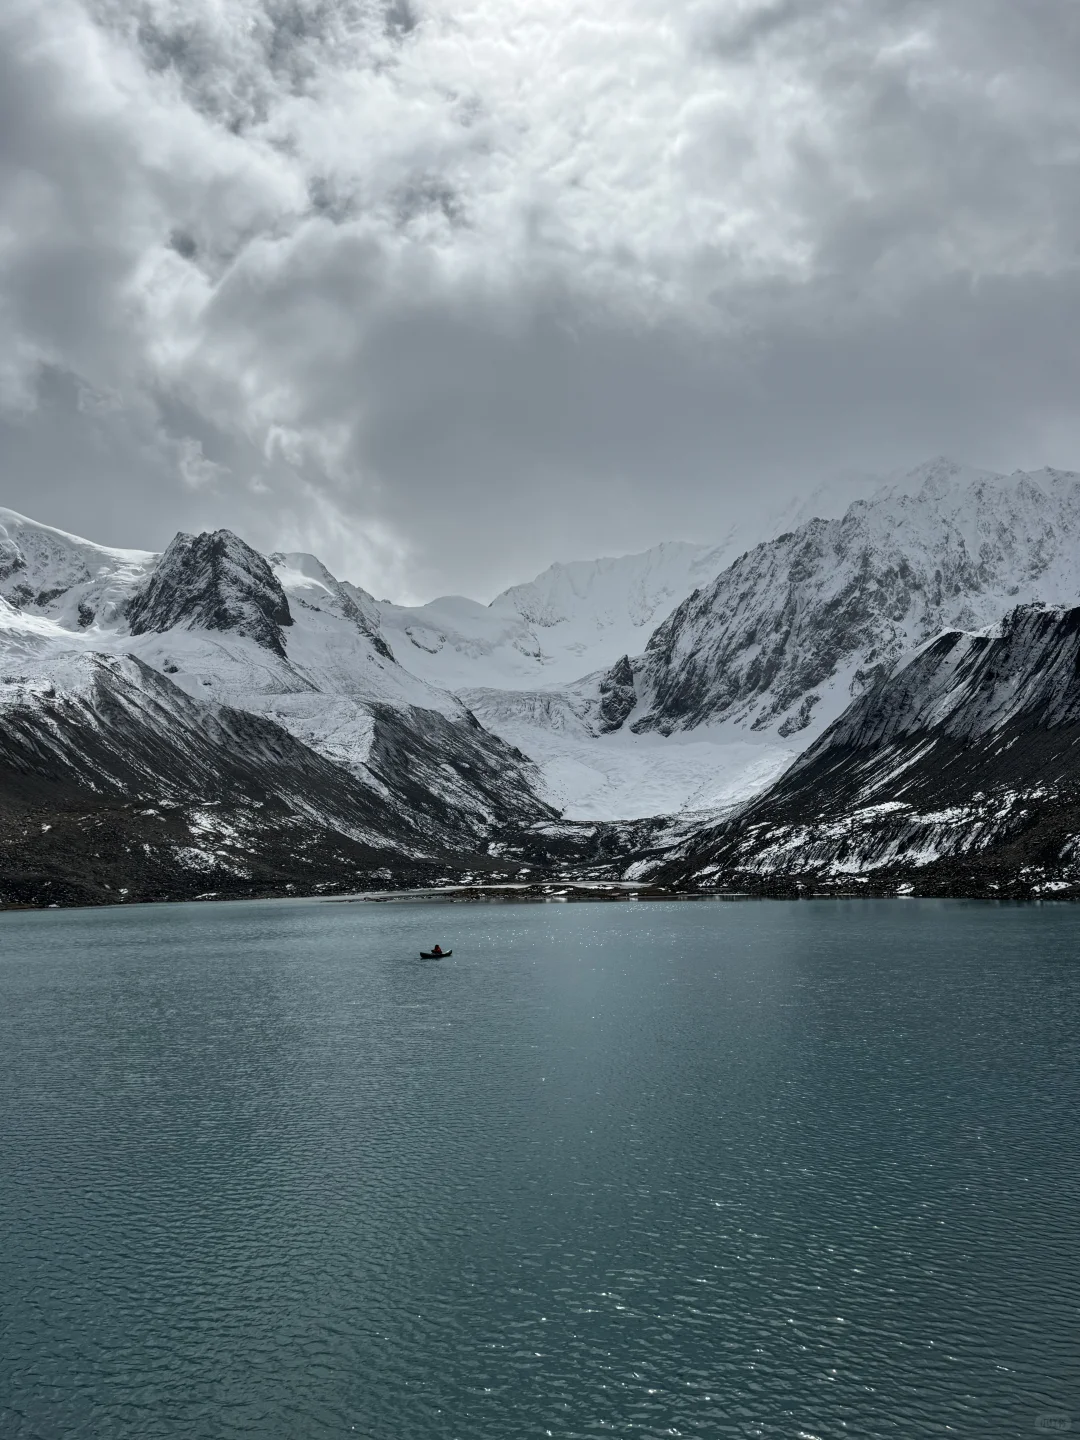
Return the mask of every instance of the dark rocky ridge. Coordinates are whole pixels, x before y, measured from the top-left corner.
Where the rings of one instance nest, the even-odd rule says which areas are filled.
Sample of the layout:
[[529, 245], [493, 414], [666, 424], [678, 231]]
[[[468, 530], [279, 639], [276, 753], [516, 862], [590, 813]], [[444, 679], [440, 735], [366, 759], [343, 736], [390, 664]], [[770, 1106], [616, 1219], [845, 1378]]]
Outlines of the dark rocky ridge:
[[193, 535], [178, 533], [164, 552], [151, 578], [129, 601], [127, 613], [132, 635], [165, 631], [176, 626], [230, 632], [246, 636], [282, 657], [286, 654], [280, 628], [293, 624], [287, 597], [266, 559], [227, 529]]
[[730, 819], [701, 833], [656, 871], [656, 879], [764, 891], [912, 884], [923, 893], [1025, 893], [1042, 884], [1067, 893], [1080, 893], [1080, 608], [1067, 610], [1022, 606], [1005, 619], [996, 635], [947, 633], [857, 700], [771, 788]]
[[621, 727], [637, 704], [637, 696], [633, 669], [628, 656], [624, 655], [601, 679], [599, 689], [598, 721], [597, 728], [600, 733], [608, 733]]

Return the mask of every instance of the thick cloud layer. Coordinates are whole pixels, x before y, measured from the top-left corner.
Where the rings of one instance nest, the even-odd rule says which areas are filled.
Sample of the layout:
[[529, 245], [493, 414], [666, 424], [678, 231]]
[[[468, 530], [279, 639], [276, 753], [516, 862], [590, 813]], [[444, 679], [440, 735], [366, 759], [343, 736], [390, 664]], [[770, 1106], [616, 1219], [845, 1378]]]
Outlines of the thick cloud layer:
[[483, 596], [555, 559], [641, 547], [665, 537], [709, 538], [746, 510], [843, 468], [890, 469], [941, 450], [996, 467], [1080, 463], [1076, 336], [1080, 218], [1080, 10], [1069, 0], [456, 0], [7, 0], [0, 36], [0, 501], [105, 541], [162, 546], [176, 528], [228, 524], [262, 547], [315, 548], [339, 572], [395, 597], [455, 589]]

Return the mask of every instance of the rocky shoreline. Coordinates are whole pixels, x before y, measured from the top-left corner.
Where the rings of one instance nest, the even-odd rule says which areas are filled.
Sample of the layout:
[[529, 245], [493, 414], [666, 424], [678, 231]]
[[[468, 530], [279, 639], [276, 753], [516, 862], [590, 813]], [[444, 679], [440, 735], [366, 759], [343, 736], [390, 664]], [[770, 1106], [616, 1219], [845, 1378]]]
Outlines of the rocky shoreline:
[[741, 877], [741, 881], [701, 887], [554, 880], [506, 884], [438, 882], [419, 872], [391, 877], [380, 874], [301, 882], [237, 877], [226, 872], [208, 878], [177, 875], [169, 885], [160, 875], [148, 883], [114, 886], [96, 876], [59, 878], [42, 873], [22, 875], [14, 885], [11, 877], [0, 874], [4, 890], [0, 910], [91, 908], [119, 905], [285, 899], [318, 899], [345, 904], [416, 903], [516, 904], [527, 903], [609, 903], [845, 899], [940, 899], [1021, 902], [1080, 901], [1080, 878], [1046, 873], [1000, 876], [936, 872], [919, 875], [908, 872], [886, 876]]

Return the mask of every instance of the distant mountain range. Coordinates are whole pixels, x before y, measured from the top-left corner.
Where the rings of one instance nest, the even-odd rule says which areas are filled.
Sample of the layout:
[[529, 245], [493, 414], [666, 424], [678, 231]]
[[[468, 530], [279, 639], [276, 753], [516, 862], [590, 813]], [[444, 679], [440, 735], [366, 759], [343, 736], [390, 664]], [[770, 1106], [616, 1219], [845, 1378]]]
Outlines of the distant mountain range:
[[656, 884], [794, 894], [847, 889], [908, 893], [1070, 894], [1080, 889], [1074, 748], [1079, 720], [1080, 476], [1051, 470], [999, 477], [938, 460], [842, 503], [822, 495], [823, 516], [787, 514], [758, 536], [732, 533], [715, 546], [668, 542], [640, 555], [555, 566], [485, 606], [457, 596], [410, 608], [378, 600], [305, 554], [260, 555], [229, 531], [177, 536], [163, 554], [111, 549], [0, 510], [0, 902], [31, 903], [329, 891], [464, 878], [489, 883], [557, 875], [647, 879]]

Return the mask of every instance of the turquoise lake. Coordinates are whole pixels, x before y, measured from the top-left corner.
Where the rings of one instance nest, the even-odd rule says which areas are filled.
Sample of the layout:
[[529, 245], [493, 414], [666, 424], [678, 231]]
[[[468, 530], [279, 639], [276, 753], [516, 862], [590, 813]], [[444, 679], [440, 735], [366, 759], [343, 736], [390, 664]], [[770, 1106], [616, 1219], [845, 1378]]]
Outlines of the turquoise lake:
[[[0, 915], [0, 1435], [5, 1440], [114, 1440], [365, 1437], [369, 1440], [521, 1440], [525, 1437], [1013, 1437], [1080, 1429], [1080, 908], [924, 901], [526, 905], [262, 903], [187, 905]], [[416, 958], [436, 940], [455, 954], [438, 964]]]

